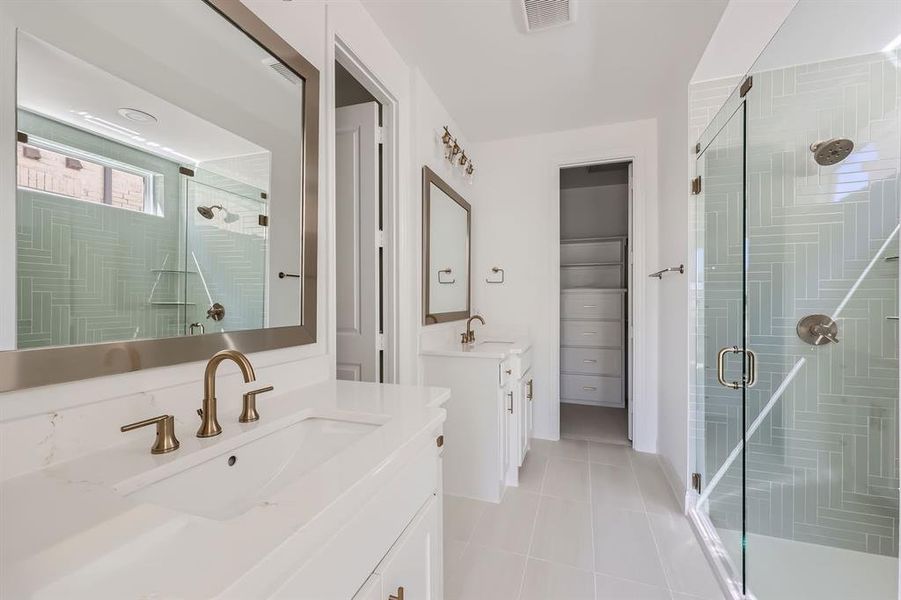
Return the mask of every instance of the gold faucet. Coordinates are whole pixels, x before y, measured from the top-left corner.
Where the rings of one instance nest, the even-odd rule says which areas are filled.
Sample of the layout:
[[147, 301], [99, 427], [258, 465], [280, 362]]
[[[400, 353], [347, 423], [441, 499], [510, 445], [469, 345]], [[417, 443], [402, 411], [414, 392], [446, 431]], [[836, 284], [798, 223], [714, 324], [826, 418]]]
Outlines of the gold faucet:
[[479, 320], [482, 325], [485, 325], [485, 320], [479, 315], [472, 315], [467, 321], [467, 327], [465, 335], [466, 341], [469, 343], [475, 343], [475, 334], [471, 326], [473, 320]]
[[215, 394], [215, 379], [218, 366], [225, 360], [231, 360], [235, 362], [242, 372], [245, 383], [255, 381], [255, 372], [248, 358], [239, 351], [230, 349], [218, 352], [210, 358], [205, 369], [204, 380], [204, 397], [202, 401], [202, 408], [198, 410], [201, 420], [201, 425], [196, 434], [200, 438], [212, 437], [220, 434], [222, 429], [217, 420], [217, 400]]

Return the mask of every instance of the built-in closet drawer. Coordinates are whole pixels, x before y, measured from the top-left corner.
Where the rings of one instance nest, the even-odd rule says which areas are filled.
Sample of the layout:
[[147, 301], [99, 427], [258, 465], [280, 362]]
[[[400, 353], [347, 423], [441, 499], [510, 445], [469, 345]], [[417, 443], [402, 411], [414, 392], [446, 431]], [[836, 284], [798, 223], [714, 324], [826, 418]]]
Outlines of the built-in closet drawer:
[[621, 349], [577, 348], [564, 347], [561, 350], [561, 371], [568, 373], [576, 373], [613, 376], [623, 376], [623, 353]]
[[560, 253], [561, 265], [586, 264], [609, 263], [618, 263], [623, 262], [623, 243], [621, 239], [602, 241], [565, 241], [561, 244]]
[[588, 291], [584, 292], [566, 292], [561, 295], [561, 319], [611, 319], [618, 320], [623, 318], [623, 293], [612, 293], [597, 291]]
[[561, 288], [622, 288], [624, 279], [622, 265], [599, 265], [597, 266], [561, 266], [560, 277]]
[[561, 346], [621, 348], [623, 341], [623, 326], [622, 321], [599, 321], [577, 320], [563, 320], [561, 324]]
[[567, 399], [616, 405], [622, 405], [623, 396], [622, 391], [622, 379], [618, 377], [609, 377], [590, 375], [580, 375], [562, 374], [561, 379], [561, 399]]

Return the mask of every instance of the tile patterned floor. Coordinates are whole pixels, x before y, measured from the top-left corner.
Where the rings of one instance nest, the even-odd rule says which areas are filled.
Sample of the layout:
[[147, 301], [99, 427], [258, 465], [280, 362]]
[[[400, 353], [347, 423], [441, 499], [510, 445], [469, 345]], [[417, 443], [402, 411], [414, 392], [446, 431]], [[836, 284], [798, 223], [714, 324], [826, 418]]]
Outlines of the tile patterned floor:
[[563, 439], [577, 439], [605, 443], [628, 445], [627, 432], [627, 411], [623, 408], [614, 408], [561, 403], [560, 426], [560, 434]]
[[572, 440], [554, 442], [535, 440], [521, 472], [520, 488], [509, 488], [500, 505], [452, 496], [445, 496], [445, 599], [454, 600], [719, 600], [723, 598], [686, 518], [681, 513], [655, 455], [637, 453], [625, 445]]

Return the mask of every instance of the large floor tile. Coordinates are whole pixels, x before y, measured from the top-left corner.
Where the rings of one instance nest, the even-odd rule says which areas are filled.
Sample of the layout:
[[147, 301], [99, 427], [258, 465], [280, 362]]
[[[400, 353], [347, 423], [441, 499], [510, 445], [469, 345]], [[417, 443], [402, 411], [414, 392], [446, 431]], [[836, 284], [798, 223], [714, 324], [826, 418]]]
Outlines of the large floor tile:
[[554, 441], [539, 439], [531, 439], [531, 452], [545, 456], [551, 457], [553, 456], [588, 461], [588, 442], [581, 440], [570, 440], [562, 439], [558, 441]]
[[582, 461], [556, 457], [550, 457], [542, 491], [542, 495], [562, 498], [582, 502], [589, 503], [589, 463]]
[[631, 456], [632, 464], [647, 511], [668, 514], [680, 514], [681, 510], [666, 477], [657, 455], [645, 453], [633, 452]]
[[471, 538], [471, 543], [504, 550], [525, 555], [528, 551], [532, 531], [539, 505], [539, 495], [509, 487], [501, 503], [488, 505], [482, 512]]
[[593, 565], [592, 555], [591, 518], [590, 504], [555, 498], [542, 496], [540, 504], [529, 556], [537, 558], [586, 570], [591, 570]]
[[458, 568], [468, 546], [466, 542], [446, 539], [445, 537], [443, 547], [443, 555], [444, 573], [446, 578], [452, 574], [456, 574], [460, 571]]
[[659, 587], [667, 587], [667, 580], [657, 552], [656, 544], [644, 512], [617, 510], [605, 505], [597, 505], [593, 508], [594, 517], [595, 571], [610, 576], [637, 581]]
[[451, 495], [444, 495], [443, 502], [444, 535], [446, 539], [468, 542], [482, 513], [490, 503]]
[[544, 479], [549, 457], [530, 450], [526, 456], [522, 465], [519, 471], [519, 489], [527, 491], [539, 492]]
[[638, 483], [632, 468], [625, 468], [599, 464], [591, 464], [590, 468], [591, 486], [591, 502], [595, 505], [604, 505], [616, 509], [645, 511], [644, 501], [639, 488]]
[[601, 574], [596, 574], [596, 582], [597, 600], [670, 600], [670, 593], [666, 588], [649, 585], [642, 583]]
[[662, 563], [672, 590], [714, 600], [719, 600], [722, 596], [719, 586], [687, 519], [683, 515], [673, 514], [668, 515], [648, 513], [652, 530], [658, 546]]
[[593, 574], [589, 571], [585, 571], [554, 563], [533, 559], [528, 559], [520, 600], [595, 600]]
[[519, 594], [525, 569], [526, 557], [495, 549], [469, 545], [455, 572], [447, 574], [445, 582], [445, 600], [516, 600]]
[[591, 462], [624, 468], [629, 468], [631, 465], [630, 454], [634, 452], [627, 446], [620, 444], [616, 444], [589, 442], [589, 456]]

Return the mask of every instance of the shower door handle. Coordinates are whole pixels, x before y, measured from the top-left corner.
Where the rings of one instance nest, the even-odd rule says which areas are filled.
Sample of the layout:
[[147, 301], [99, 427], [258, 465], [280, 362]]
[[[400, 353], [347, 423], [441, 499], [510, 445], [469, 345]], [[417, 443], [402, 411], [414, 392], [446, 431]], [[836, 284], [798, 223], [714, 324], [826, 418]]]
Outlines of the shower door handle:
[[757, 382], [757, 375], [758, 371], [757, 364], [757, 357], [755, 352], [749, 349], [742, 349], [736, 346], [722, 348], [717, 355], [717, 379], [719, 384], [730, 389], [740, 389], [743, 385], [737, 381], [728, 382], [725, 378], [725, 363], [727, 354], [741, 354], [747, 356], [748, 374], [746, 382], [746, 387], [753, 387]]

